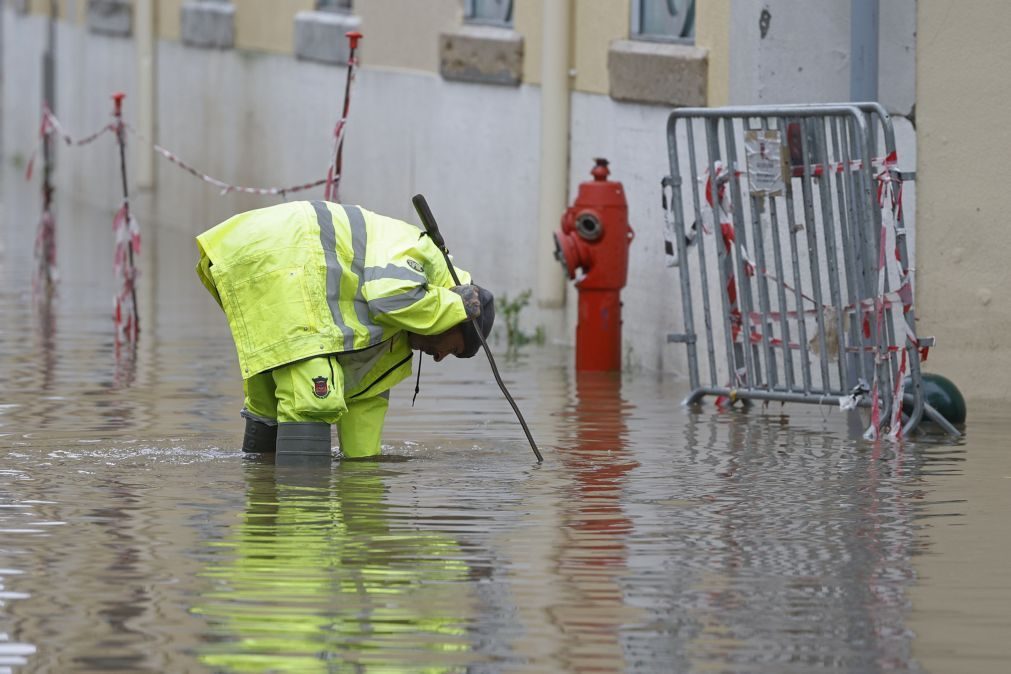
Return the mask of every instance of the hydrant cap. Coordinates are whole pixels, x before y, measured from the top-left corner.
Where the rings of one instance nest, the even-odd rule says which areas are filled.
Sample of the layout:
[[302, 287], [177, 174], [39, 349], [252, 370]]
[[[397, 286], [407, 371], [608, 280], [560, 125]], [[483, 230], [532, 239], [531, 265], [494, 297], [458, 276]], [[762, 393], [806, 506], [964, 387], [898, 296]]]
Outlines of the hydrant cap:
[[595, 167], [591, 170], [591, 174], [596, 181], [606, 181], [610, 173], [608, 166], [610, 162], [604, 158], [595, 158]]

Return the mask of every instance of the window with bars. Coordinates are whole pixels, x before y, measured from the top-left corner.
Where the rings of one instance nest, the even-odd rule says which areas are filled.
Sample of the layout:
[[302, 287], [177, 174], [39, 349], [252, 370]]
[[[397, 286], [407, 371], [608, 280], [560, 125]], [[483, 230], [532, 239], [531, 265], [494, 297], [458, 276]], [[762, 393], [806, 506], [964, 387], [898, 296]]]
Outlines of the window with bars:
[[344, 13], [350, 13], [352, 10], [352, 0], [316, 0], [316, 9], [320, 11], [326, 11]]
[[696, 0], [632, 0], [632, 37], [639, 39], [694, 43], [695, 35], [695, 11]]
[[513, 20], [513, 0], [466, 0], [465, 7], [465, 19], [467, 23], [512, 27]]

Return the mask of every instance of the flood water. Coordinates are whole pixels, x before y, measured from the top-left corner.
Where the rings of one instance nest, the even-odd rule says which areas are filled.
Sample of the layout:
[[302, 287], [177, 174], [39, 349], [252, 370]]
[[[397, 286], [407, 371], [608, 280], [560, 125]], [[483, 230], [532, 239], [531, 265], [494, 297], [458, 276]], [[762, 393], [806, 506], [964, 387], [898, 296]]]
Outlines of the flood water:
[[241, 455], [241, 384], [225, 322], [192, 273], [194, 251], [190, 235], [167, 228], [142, 258], [142, 335], [136, 358], [117, 357], [112, 341], [111, 211], [63, 205], [59, 222], [61, 293], [48, 309], [38, 310], [29, 292], [34, 195], [23, 210], [6, 206], [0, 267], [0, 672], [751, 672], [1006, 671], [1011, 593], [1006, 521], [1011, 463], [1004, 456], [997, 413], [972, 414], [969, 437], [956, 443], [936, 435], [897, 445], [853, 439], [841, 412], [775, 405], [727, 412], [682, 409], [685, 381], [640, 370], [619, 376], [575, 377], [572, 351], [556, 345], [529, 349], [499, 365], [545, 456], [539, 466], [484, 360], [425, 364], [420, 398], [412, 409], [408, 382], [394, 390], [381, 462], [335, 462], [329, 470], [285, 469]]

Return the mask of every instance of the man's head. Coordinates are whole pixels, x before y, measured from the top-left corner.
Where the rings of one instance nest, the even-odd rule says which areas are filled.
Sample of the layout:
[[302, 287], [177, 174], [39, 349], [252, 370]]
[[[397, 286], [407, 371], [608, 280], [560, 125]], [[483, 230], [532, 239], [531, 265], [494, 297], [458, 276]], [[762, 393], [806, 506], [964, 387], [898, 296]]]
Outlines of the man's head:
[[[414, 333], [409, 333], [409, 342], [412, 349], [418, 349], [434, 357], [437, 362], [450, 354], [460, 358], [469, 358], [474, 356], [480, 348], [481, 342], [473, 321], [469, 319], [440, 334], [427, 336]], [[470, 298], [470, 293], [462, 292], [465, 306], [469, 306], [468, 315], [473, 316], [472, 308], [479, 307], [475, 320], [485, 338], [490, 334], [495, 317], [494, 298], [491, 292], [476, 286], [454, 287], [454, 291], [463, 288], [476, 290], [476, 297]]]
[[409, 333], [409, 344], [412, 349], [419, 350], [433, 357], [437, 363], [450, 354], [461, 358], [465, 350], [465, 342], [463, 334], [463, 324], [459, 324], [449, 330], [435, 335], [422, 335], [415, 333]]

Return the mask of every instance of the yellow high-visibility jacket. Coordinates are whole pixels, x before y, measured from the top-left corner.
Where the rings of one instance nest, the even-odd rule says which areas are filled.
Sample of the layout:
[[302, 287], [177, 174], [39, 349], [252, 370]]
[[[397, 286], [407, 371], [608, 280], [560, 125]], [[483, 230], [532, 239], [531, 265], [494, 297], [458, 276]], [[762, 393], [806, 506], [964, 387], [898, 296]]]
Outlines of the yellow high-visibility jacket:
[[[417, 226], [354, 206], [317, 201], [296, 201], [239, 214], [196, 237], [201, 256], [196, 273], [225, 312], [236, 347], [243, 378], [309, 357], [363, 351], [388, 342], [388, 350], [355, 382], [355, 395], [372, 397], [389, 389], [411, 373], [411, 352], [404, 331], [425, 335], [439, 334], [468, 319], [461, 296], [448, 289], [455, 285], [441, 252]], [[457, 269], [461, 283], [470, 283], [470, 274]]]

